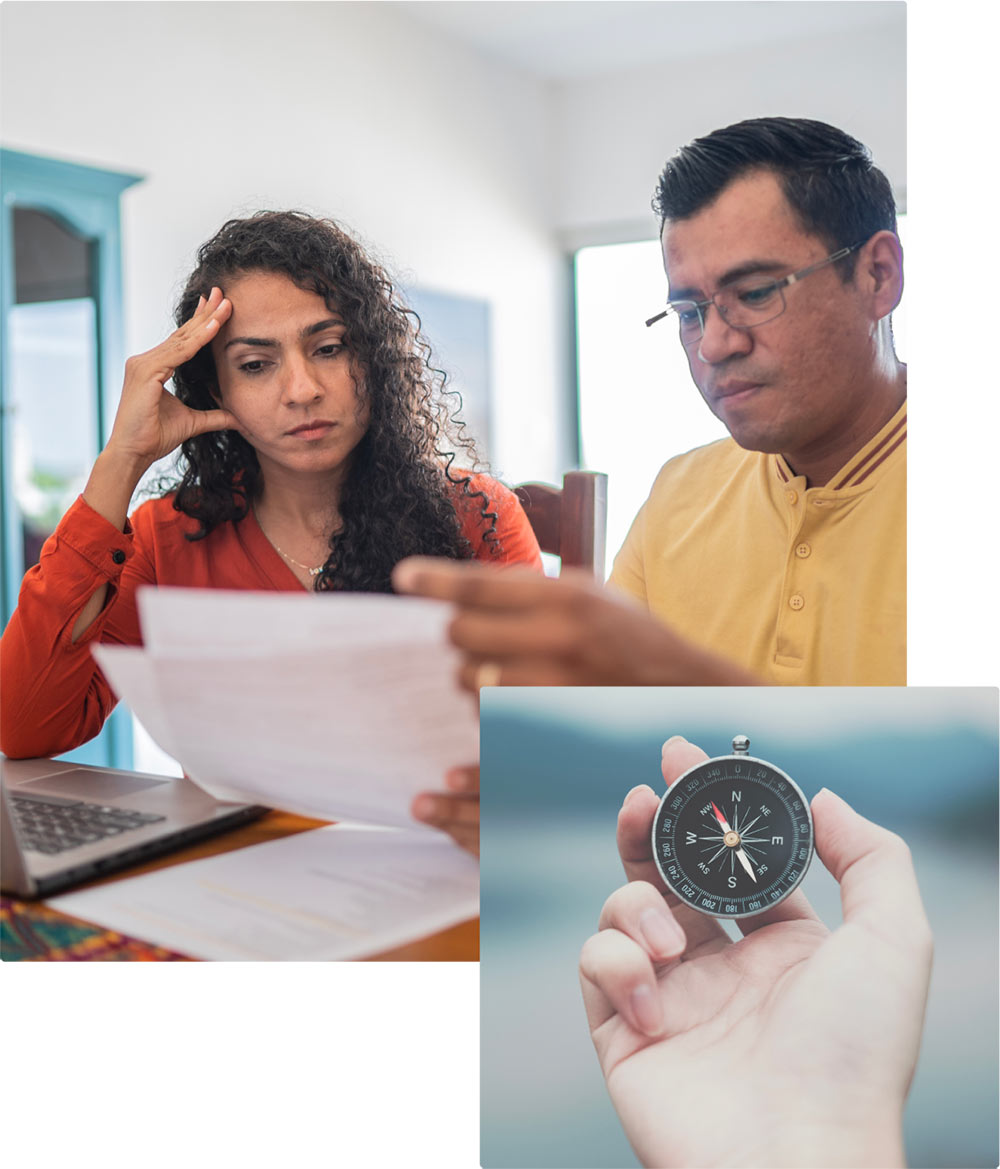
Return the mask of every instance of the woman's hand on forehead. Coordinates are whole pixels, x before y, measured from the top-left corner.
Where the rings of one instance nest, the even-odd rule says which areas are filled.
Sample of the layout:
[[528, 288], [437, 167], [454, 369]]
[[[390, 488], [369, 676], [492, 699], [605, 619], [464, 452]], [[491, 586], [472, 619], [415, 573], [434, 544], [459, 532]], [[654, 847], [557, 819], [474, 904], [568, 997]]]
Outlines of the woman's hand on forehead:
[[[220, 289], [213, 288], [207, 300], [202, 296], [193, 316], [157, 347], [127, 359], [122, 393], [109, 441], [95, 463], [83, 493], [86, 503], [122, 531], [132, 495], [148, 468], [190, 438], [211, 431], [239, 428], [235, 417], [225, 409], [196, 410], [186, 406], [164, 387], [178, 366], [183, 364], [214, 338], [233, 310]], [[74, 640], [89, 626], [104, 602], [106, 587], [94, 594], [74, 628]]]
[[206, 432], [237, 427], [236, 418], [224, 409], [194, 410], [181, 402], [164, 387], [177, 367], [194, 357], [203, 347], [211, 342], [232, 312], [232, 305], [219, 288], [213, 288], [207, 300], [201, 297], [192, 317], [155, 348], [127, 360], [122, 395], [107, 451], [121, 463], [140, 468], [139, 477], [152, 464], [192, 437]]

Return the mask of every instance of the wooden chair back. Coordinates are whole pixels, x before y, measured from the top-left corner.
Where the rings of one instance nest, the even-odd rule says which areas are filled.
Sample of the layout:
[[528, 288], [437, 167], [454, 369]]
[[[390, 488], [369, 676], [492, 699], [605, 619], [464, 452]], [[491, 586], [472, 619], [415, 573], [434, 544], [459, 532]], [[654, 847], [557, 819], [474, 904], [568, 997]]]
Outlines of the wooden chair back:
[[563, 565], [585, 569], [604, 581], [607, 510], [607, 475], [599, 472], [571, 471], [564, 475], [562, 488], [542, 483], [527, 483], [516, 486], [514, 490], [523, 506], [543, 552], [559, 556]]

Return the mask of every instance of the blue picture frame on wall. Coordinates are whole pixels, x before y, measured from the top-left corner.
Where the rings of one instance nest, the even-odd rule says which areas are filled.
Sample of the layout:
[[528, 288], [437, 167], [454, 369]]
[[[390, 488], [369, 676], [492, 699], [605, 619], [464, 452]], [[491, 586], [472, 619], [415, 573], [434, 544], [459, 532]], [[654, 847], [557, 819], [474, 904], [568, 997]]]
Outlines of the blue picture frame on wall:
[[421, 288], [403, 289], [404, 299], [420, 317], [422, 335], [432, 348], [432, 364], [448, 373], [447, 390], [459, 393], [463, 402], [460, 417], [466, 427], [465, 433], [474, 439], [481, 459], [489, 461], [491, 455], [492, 421], [491, 382], [491, 306], [486, 300]]

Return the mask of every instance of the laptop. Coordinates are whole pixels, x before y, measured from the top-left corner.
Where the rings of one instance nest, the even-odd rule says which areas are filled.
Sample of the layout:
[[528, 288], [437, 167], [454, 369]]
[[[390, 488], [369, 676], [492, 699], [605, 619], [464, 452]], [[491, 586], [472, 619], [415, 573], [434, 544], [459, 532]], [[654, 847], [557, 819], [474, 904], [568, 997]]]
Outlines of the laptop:
[[261, 806], [217, 801], [186, 778], [175, 779], [45, 759], [10, 760], [0, 758], [0, 801], [3, 811], [0, 838], [0, 889], [24, 898], [44, 897], [98, 875], [104, 875], [257, 819], [271, 809]]

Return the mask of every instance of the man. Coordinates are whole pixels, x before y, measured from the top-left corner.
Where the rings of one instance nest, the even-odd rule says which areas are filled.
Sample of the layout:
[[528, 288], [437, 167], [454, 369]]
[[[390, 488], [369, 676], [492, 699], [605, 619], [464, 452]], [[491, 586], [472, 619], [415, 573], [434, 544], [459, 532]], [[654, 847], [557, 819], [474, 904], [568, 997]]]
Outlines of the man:
[[902, 292], [902, 268], [891, 188], [860, 143], [824, 123], [763, 118], [728, 128], [689, 145], [667, 164], [656, 192], [670, 300], [666, 315], [675, 315], [693, 378], [706, 402], [733, 437], [667, 463], [617, 559], [612, 580], [680, 632], [750, 668], [766, 681], [790, 684], [905, 684], [905, 371], [894, 355], [889, 317]]
[[[891, 187], [862, 144], [831, 125], [802, 119], [764, 118], [728, 126], [684, 147], [665, 165], [656, 196], [669, 292], [668, 309], [647, 323], [674, 317], [696, 386], [733, 436], [667, 462], [615, 562], [611, 580], [625, 597], [568, 571], [558, 580], [455, 563], [411, 559], [396, 567], [395, 588], [458, 603], [450, 638], [464, 652], [463, 685], [582, 685], [905, 684], [905, 368], [895, 359], [889, 318], [902, 293], [902, 263]], [[470, 766], [448, 778], [449, 793], [425, 794], [414, 803], [414, 814], [446, 831], [478, 839], [478, 769]]]
[[465, 684], [905, 684], [905, 369], [895, 357], [889, 320], [902, 292], [902, 260], [891, 188], [863, 145], [833, 126], [803, 119], [765, 118], [726, 127], [681, 149], [663, 170], [656, 198], [669, 292], [668, 309], [648, 323], [674, 317], [697, 389], [733, 437], [673, 459], [663, 468], [616, 561], [611, 581], [659, 619], [654, 624], [626, 604], [567, 574], [559, 581], [530, 581], [515, 572], [492, 574], [467, 565], [404, 564], [396, 571], [397, 588], [459, 602], [452, 638], [466, 653]]

